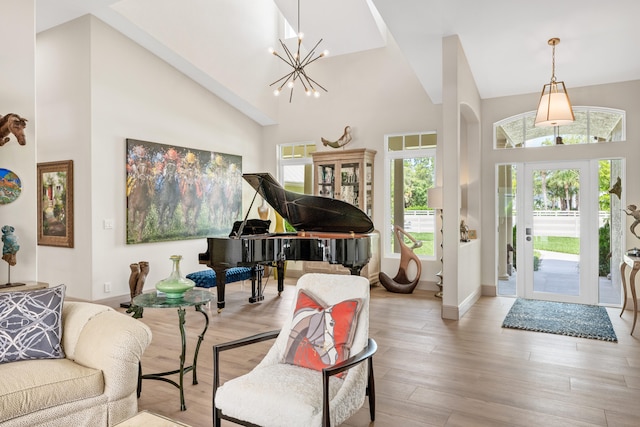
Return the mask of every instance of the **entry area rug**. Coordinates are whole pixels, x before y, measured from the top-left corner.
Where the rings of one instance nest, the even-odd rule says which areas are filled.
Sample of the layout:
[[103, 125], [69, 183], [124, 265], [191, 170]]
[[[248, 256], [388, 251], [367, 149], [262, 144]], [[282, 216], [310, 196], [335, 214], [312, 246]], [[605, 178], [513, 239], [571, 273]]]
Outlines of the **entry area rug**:
[[608, 341], [617, 342], [617, 338], [606, 309], [600, 306], [535, 300], [517, 298], [503, 322], [502, 327], [570, 336]]

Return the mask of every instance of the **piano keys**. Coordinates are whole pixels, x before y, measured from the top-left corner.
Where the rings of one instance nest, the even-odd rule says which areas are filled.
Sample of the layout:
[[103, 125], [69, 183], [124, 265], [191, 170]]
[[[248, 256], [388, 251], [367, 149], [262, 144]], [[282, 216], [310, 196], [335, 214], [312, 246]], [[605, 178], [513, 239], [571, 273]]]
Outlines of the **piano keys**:
[[357, 207], [339, 200], [300, 194], [285, 190], [269, 173], [244, 174], [243, 178], [285, 219], [297, 230], [293, 233], [273, 233], [249, 235], [243, 234], [232, 236], [228, 238], [212, 237], [207, 239], [207, 252], [199, 254], [199, 263], [207, 265], [216, 272], [217, 288], [217, 303], [219, 312], [225, 305], [225, 269], [237, 266], [252, 266], [252, 295], [249, 301], [254, 302], [263, 300], [261, 281], [263, 272], [263, 265], [275, 265], [278, 273], [278, 294], [284, 290], [284, 265], [287, 260], [322, 261], [346, 266], [353, 275], [359, 275], [361, 270], [368, 262], [371, 257], [371, 242], [369, 234], [374, 228], [371, 219]]

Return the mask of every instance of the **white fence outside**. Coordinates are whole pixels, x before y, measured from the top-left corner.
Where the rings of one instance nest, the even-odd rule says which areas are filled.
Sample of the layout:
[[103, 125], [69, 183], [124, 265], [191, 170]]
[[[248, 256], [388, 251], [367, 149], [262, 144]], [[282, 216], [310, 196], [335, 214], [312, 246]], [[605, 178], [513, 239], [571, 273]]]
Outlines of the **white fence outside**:
[[[580, 237], [580, 216], [578, 211], [533, 211], [534, 231], [534, 235], [543, 236]], [[435, 216], [433, 210], [410, 210], [405, 212], [405, 219], [404, 230], [410, 232], [432, 232], [435, 228]], [[599, 227], [602, 227], [609, 218], [609, 212], [605, 211], [600, 211], [598, 216], [599, 218]], [[516, 215], [514, 211], [514, 226]]]

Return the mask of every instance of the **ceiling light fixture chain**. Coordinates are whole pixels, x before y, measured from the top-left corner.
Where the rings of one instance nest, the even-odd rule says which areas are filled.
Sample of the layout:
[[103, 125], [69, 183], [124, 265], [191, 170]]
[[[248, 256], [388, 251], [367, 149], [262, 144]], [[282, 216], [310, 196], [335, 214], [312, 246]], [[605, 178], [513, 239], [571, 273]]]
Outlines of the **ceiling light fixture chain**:
[[270, 86], [280, 84], [274, 91], [274, 95], [278, 96], [285, 85], [292, 90], [290, 92], [289, 102], [291, 102], [296, 80], [300, 81], [307, 96], [313, 95], [319, 98], [320, 92], [316, 89], [319, 88], [327, 92], [325, 88], [307, 74], [305, 67], [328, 54], [326, 50], [314, 57], [315, 51], [323, 40], [321, 38], [302, 60], [300, 51], [302, 40], [304, 35], [300, 30], [300, 0], [298, 0], [297, 45], [297, 49], [295, 55], [291, 52], [281, 39], [279, 41], [285, 53], [286, 57], [282, 56], [272, 49], [268, 50], [274, 55], [290, 66], [292, 70], [279, 79], [270, 84]]
[[555, 49], [556, 45], [560, 42], [560, 38], [553, 38], [548, 41], [548, 44], [552, 46], [552, 71], [551, 82], [556, 82], [555, 69]]

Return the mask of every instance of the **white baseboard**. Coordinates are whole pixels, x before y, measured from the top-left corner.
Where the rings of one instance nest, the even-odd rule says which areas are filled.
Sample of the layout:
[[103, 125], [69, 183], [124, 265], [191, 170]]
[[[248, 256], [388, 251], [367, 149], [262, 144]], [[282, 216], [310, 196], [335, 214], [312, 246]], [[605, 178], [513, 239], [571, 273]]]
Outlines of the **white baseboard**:
[[460, 320], [479, 299], [481, 295], [480, 288], [477, 291], [473, 293], [468, 297], [458, 306], [454, 306], [442, 305], [441, 312], [441, 316], [443, 319], [456, 320]]
[[441, 308], [441, 317], [444, 319], [455, 320], [459, 320], [459, 308], [456, 306], [448, 306], [443, 304]]
[[497, 295], [497, 287], [494, 285], [481, 285], [481, 295], [484, 296], [496, 297]]

